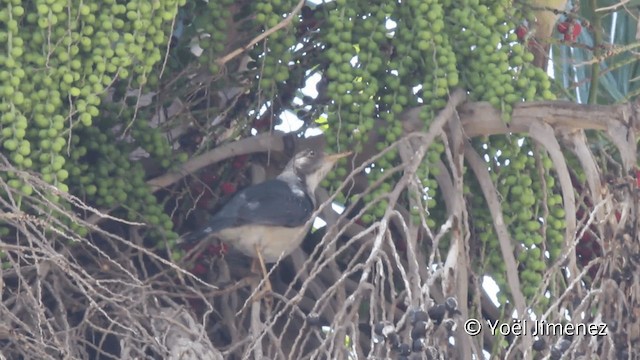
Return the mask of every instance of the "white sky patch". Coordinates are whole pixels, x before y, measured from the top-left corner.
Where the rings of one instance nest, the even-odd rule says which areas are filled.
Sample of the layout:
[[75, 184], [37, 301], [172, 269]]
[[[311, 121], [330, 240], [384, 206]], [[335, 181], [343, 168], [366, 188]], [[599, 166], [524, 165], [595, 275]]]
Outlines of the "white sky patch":
[[310, 97], [315, 99], [319, 94], [318, 93], [316, 89], [316, 86], [318, 82], [322, 79], [322, 77], [320, 73], [316, 72], [308, 78], [306, 82], [305, 87], [301, 89], [302, 94], [303, 94]]
[[322, 130], [321, 130], [317, 128], [311, 128], [305, 131], [305, 136], [309, 137], [310, 136], [315, 136], [320, 135], [323, 133]]
[[317, 229], [321, 228], [326, 225], [326, 222], [320, 218], [318, 217], [316, 217], [313, 224], [313, 228]]
[[397, 27], [397, 23], [394, 21], [390, 19], [387, 19], [385, 25], [386, 29], [391, 30], [395, 30]]
[[610, 37], [609, 41], [610, 43], [614, 43], [614, 39], [616, 38], [617, 20], [618, 16], [618, 12], [613, 12], [612, 15], [611, 28], [609, 32], [610, 33]]
[[[305, 123], [299, 119], [295, 113], [289, 110], [285, 110], [280, 117], [283, 122], [274, 129], [285, 132], [294, 132], [299, 130]], [[321, 74], [316, 72], [308, 78], [305, 84], [305, 87], [301, 89], [301, 93], [305, 96], [315, 98], [319, 95], [316, 89], [317, 84], [322, 78]], [[322, 130], [315, 128], [310, 128], [305, 131], [304, 135], [307, 137], [312, 136], [316, 136], [322, 134]], [[302, 105], [302, 101], [295, 98], [293, 102]], [[265, 107], [264, 111], [266, 111]]]
[[494, 304], [495, 306], [499, 307], [500, 305], [497, 295], [499, 291], [499, 288], [497, 284], [491, 277], [487, 276], [483, 276], [483, 281], [482, 285], [486, 292], [489, 297]]
[[284, 110], [280, 116], [282, 123], [274, 128], [284, 132], [294, 132], [300, 129], [305, 123], [299, 119], [296, 114], [289, 110]]
[[[313, 226], [316, 230], [326, 225], [325, 221], [318, 217], [314, 220]], [[334, 211], [335, 211], [339, 214], [343, 213], [345, 209], [346, 208], [336, 203], [332, 203], [332, 207]]]

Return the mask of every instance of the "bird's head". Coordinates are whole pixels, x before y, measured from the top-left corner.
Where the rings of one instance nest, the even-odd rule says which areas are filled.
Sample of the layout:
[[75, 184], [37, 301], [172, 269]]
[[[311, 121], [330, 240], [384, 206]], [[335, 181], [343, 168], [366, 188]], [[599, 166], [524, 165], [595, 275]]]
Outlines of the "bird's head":
[[309, 190], [313, 192], [319, 184], [325, 177], [338, 160], [351, 154], [351, 152], [347, 152], [328, 155], [323, 152], [310, 149], [306, 149], [296, 154], [289, 163], [285, 171], [292, 171], [295, 175], [297, 177], [303, 180]]

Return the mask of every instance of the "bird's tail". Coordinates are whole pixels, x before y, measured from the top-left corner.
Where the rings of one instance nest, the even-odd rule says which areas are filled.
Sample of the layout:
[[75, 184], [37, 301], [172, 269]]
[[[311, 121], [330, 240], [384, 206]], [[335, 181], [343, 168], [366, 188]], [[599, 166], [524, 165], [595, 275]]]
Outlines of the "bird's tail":
[[211, 235], [221, 230], [226, 227], [226, 222], [216, 219], [214, 219], [207, 224], [207, 226], [201, 228], [195, 231], [188, 233], [182, 237], [182, 243], [186, 245], [194, 245], [198, 242], [205, 239]]
[[201, 240], [207, 236], [207, 234], [204, 230], [207, 228], [199, 230], [187, 234], [182, 237], [182, 243], [186, 245], [193, 245]]

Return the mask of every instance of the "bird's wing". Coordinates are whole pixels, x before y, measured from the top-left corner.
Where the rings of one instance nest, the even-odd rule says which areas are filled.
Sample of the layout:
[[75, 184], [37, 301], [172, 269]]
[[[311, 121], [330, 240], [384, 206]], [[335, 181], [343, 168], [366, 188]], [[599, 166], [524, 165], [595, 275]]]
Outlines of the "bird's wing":
[[240, 226], [250, 224], [256, 224], [274, 226], [294, 227], [302, 225], [308, 220], [314, 209], [313, 203], [310, 197], [298, 186], [291, 186], [280, 179], [273, 179], [245, 189], [241, 191], [226, 205], [213, 218], [223, 218], [229, 220], [231, 226]]
[[193, 242], [224, 229], [252, 224], [272, 226], [295, 227], [305, 224], [315, 209], [310, 197], [305, 193], [301, 187], [291, 186], [286, 182], [278, 179], [273, 179], [241, 190], [217, 213], [213, 217], [205, 227], [190, 234], [185, 238], [185, 242]]

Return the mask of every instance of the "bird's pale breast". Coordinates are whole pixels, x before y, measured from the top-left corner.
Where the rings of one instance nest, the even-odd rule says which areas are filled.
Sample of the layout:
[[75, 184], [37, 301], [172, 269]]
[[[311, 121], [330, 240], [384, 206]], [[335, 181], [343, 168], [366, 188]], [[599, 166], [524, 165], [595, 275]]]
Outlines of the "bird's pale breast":
[[260, 225], [245, 225], [240, 227], [224, 229], [219, 232], [219, 237], [246, 255], [256, 259], [256, 246], [257, 244], [266, 263], [275, 263], [280, 257], [284, 258], [296, 249], [302, 241], [307, 231], [307, 227], [285, 228], [287, 227], [275, 227]]

